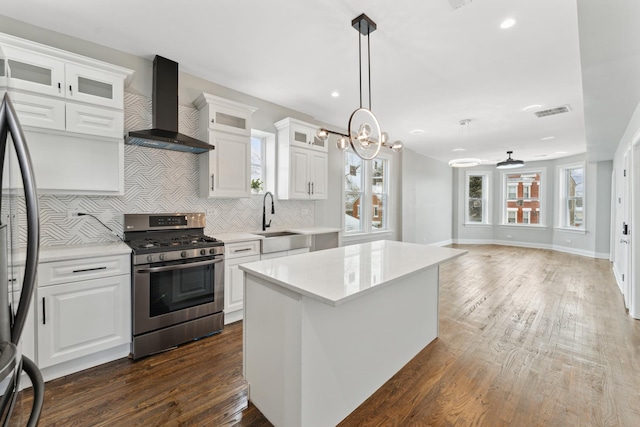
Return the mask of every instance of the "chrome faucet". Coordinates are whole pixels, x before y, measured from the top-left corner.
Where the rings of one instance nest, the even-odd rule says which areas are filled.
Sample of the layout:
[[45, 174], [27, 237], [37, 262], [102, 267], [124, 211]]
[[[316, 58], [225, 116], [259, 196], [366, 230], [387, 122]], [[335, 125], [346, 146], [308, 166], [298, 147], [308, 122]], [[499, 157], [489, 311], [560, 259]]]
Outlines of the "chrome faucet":
[[264, 196], [263, 201], [263, 214], [262, 225], [262, 229], [264, 232], [267, 228], [271, 226], [271, 220], [270, 218], [268, 225], [266, 222], [266, 199], [267, 195], [271, 195], [271, 215], [275, 214], [274, 201], [273, 194], [269, 191], [267, 191]]

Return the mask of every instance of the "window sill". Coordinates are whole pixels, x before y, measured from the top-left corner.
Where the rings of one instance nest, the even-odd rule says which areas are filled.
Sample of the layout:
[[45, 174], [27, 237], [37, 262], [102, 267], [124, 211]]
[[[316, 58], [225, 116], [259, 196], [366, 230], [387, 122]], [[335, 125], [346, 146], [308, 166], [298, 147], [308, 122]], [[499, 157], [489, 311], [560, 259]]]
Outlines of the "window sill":
[[554, 230], [562, 232], [565, 232], [575, 234], [586, 234], [587, 231], [586, 230], [582, 228], [580, 229], [564, 227], [554, 227]]
[[489, 223], [463, 223], [463, 226], [466, 227], [473, 227], [471, 228], [477, 227], [481, 228], [486, 227], [493, 227], [493, 224]]
[[499, 224], [500, 227], [515, 228], [519, 228], [538, 229], [546, 229], [549, 228], [545, 225], [541, 225], [521, 224]]

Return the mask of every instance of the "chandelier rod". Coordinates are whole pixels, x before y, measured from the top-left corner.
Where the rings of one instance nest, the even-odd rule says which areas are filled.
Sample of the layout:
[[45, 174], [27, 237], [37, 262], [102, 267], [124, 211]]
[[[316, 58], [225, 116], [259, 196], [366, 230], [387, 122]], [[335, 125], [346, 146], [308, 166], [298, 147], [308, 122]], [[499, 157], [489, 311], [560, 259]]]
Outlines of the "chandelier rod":
[[367, 57], [368, 63], [368, 76], [369, 96], [369, 108], [370, 112], [372, 110], [371, 103], [371, 65], [370, 56], [371, 58], [370, 51], [370, 41], [369, 32], [369, 28], [368, 26], [367, 32], [368, 58]]

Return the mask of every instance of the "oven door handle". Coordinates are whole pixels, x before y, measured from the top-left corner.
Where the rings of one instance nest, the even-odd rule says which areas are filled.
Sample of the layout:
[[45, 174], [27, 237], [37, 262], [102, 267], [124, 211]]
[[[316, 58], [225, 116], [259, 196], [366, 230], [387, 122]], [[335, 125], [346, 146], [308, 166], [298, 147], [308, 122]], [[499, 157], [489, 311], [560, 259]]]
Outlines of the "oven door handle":
[[153, 273], [167, 271], [183, 269], [201, 266], [213, 264], [223, 262], [223, 259], [214, 259], [212, 260], [202, 261], [198, 262], [183, 264], [159, 267], [149, 268], [136, 269], [136, 273]]

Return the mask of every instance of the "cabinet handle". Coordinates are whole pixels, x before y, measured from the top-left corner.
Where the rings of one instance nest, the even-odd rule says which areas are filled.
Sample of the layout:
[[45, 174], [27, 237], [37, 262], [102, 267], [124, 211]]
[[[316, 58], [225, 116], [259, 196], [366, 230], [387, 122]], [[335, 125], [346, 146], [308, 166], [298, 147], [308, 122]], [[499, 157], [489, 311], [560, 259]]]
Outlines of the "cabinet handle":
[[43, 325], [47, 324], [46, 323], [46, 310], [45, 297], [42, 297], [43, 309], [42, 308], [43, 314]]
[[83, 269], [73, 270], [72, 273], [76, 273], [93, 271], [100, 270], [106, 270], [107, 268], [106, 266], [102, 266], [102, 267], [89, 268]]
[[312, 183], [308, 182], [308, 194], [311, 194], [311, 184]]
[[70, 96], [71, 95], [73, 95], [73, 92], [72, 85], [69, 85]]
[[211, 174], [211, 189], [213, 192], [214, 188], [214, 174]]
[[58, 84], [59, 94], [61, 91], [61, 84], [59, 81]]
[[314, 192], [314, 184], [312, 181], [311, 186], [311, 193], [313, 196]]
[[232, 251], [235, 253], [250, 251], [253, 249], [251, 248], [242, 248], [244, 249], [239, 249]]
[[211, 120], [211, 123], [215, 123], [215, 119], [213, 117]]

